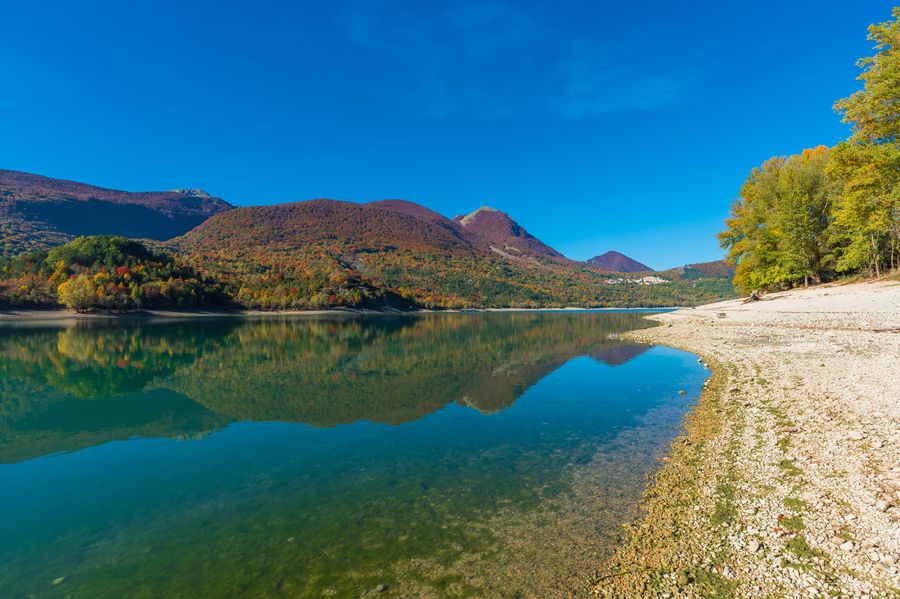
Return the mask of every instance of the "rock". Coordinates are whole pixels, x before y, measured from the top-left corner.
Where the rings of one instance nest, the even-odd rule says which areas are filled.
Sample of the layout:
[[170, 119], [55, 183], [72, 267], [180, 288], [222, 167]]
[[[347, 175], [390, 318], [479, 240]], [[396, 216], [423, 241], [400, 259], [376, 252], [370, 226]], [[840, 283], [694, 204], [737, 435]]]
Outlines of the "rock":
[[680, 389], [678, 392], [679, 395], [685, 395], [686, 393], [687, 392], [683, 389]]
[[795, 433], [799, 431], [798, 427], [782, 427], [779, 432], [786, 433]]
[[862, 433], [856, 430], [848, 432], [848, 438], [852, 440], [857, 440], [855, 441], [863, 440], [866, 436]]
[[750, 542], [748, 546], [748, 550], [752, 553], [758, 552], [761, 547], [761, 545], [757, 540], [756, 542], [755, 540]]
[[388, 587], [384, 584], [380, 584], [376, 586], [375, 591], [378, 593], [382, 593], [386, 591]]
[[841, 550], [845, 551], [849, 551], [853, 550], [854, 546], [853, 542], [848, 540], [844, 542], [839, 546]]
[[881, 499], [876, 502], [875, 507], [879, 512], [885, 512], [892, 506], [889, 502], [883, 499]]
[[52, 581], [52, 585], [58, 585], [64, 582], [65, 580], [65, 576], [56, 578]]

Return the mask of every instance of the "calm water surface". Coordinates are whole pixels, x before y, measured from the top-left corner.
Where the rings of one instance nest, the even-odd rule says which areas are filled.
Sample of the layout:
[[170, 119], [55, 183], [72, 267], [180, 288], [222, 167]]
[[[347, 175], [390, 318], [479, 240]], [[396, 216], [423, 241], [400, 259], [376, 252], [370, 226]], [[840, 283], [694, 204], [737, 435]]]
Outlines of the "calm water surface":
[[0, 329], [0, 597], [361, 597], [512, 597], [580, 595], [626, 521], [634, 517], [645, 478], [678, 429], [685, 409], [697, 396], [706, 375], [692, 355], [669, 348], [622, 342], [620, 333], [650, 324], [635, 313], [517, 313], [154, 322], [117, 322], [111, 325]]

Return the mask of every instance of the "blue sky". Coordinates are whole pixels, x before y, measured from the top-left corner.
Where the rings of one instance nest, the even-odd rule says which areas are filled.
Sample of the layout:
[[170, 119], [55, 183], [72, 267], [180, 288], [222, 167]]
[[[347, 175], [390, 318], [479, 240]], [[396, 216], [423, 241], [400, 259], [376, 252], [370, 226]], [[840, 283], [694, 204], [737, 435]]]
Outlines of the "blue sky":
[[420, 2], [153, 2], [0, 1], [5, 26], [0, 49], [0, 166], [133, 191], [199, 186], [240, 206], [327, 197], [355, 201], [400, 197], [421, 203], [451, 217], [487, 204], [507, 212], [532, 233], [576, 260], [615, 248], [657, 269], [722, 257], [714, 238], [748, 170], [770, 156], [835, 142], [849, 134], [831, 108], [833, 101], [857, 89], [855, 59], [871, 53], [865, 27], [890, 17], [890, 3], [864, 0], [801, 2]]

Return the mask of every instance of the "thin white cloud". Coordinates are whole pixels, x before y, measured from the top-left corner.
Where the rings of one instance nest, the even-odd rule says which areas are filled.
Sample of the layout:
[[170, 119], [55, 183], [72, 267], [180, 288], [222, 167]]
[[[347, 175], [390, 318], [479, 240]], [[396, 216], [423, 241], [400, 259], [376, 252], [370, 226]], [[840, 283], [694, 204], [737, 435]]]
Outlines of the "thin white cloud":
[[558, 72], [562, 82], [562, 93], [552, 101], [553, 110], [565, 116], [573, 118], [632, 109], [641, 110], [654, 110], [674, 103], [684, 98], [701, 77], [704, 69], [694, 66], [680, 64], [650, 73], [646, 66], [624, 60], [630, 53], [621, 48], [615, 55], [608, 51], [600, 52], [585, 42], [573, 45], [568, 56], [558, 64]]
[[636, 48], [641, 40], [569, 40], [563, 35], [555, 35], [543, 15], [501, 1], [452, 3], [442, 12], [399, 7], [395, 4], [374, 1], [357, 4], [339, 17], [347, 40], [402, 65], [408, 75], [407, 86], [412, 109], [421, 116], [434, 117], [465, 113], [484, 120], [497, 120], [529, 112], [545, 112], [568, 118], [579, 118], [631, 109], [654, 110], [683, 100], [702, 76], [702, 69], [684, 63], [661, 67], [622, 59], [635, 54], [627, 47]]

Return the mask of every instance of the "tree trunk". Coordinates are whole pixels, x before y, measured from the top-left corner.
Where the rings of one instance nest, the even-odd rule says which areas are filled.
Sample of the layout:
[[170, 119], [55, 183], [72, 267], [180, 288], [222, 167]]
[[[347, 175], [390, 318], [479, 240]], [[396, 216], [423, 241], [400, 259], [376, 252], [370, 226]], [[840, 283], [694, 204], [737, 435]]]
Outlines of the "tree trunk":
[[890, 267], [892, 273], [897, 269], [897, 265], [895, 260], [896, 250], [896, 239], [892, 238], [891, 241], [891, 248]]
[[874, 264], [875, 268], [876, 278], [880, 278], [881, 274], [880, 273], [879, 255], [877, 249], [877, 245], [875, 239], [874, 233], [870, 233], [870, 240], [872, 245], [873, 251], [873, 256]]

